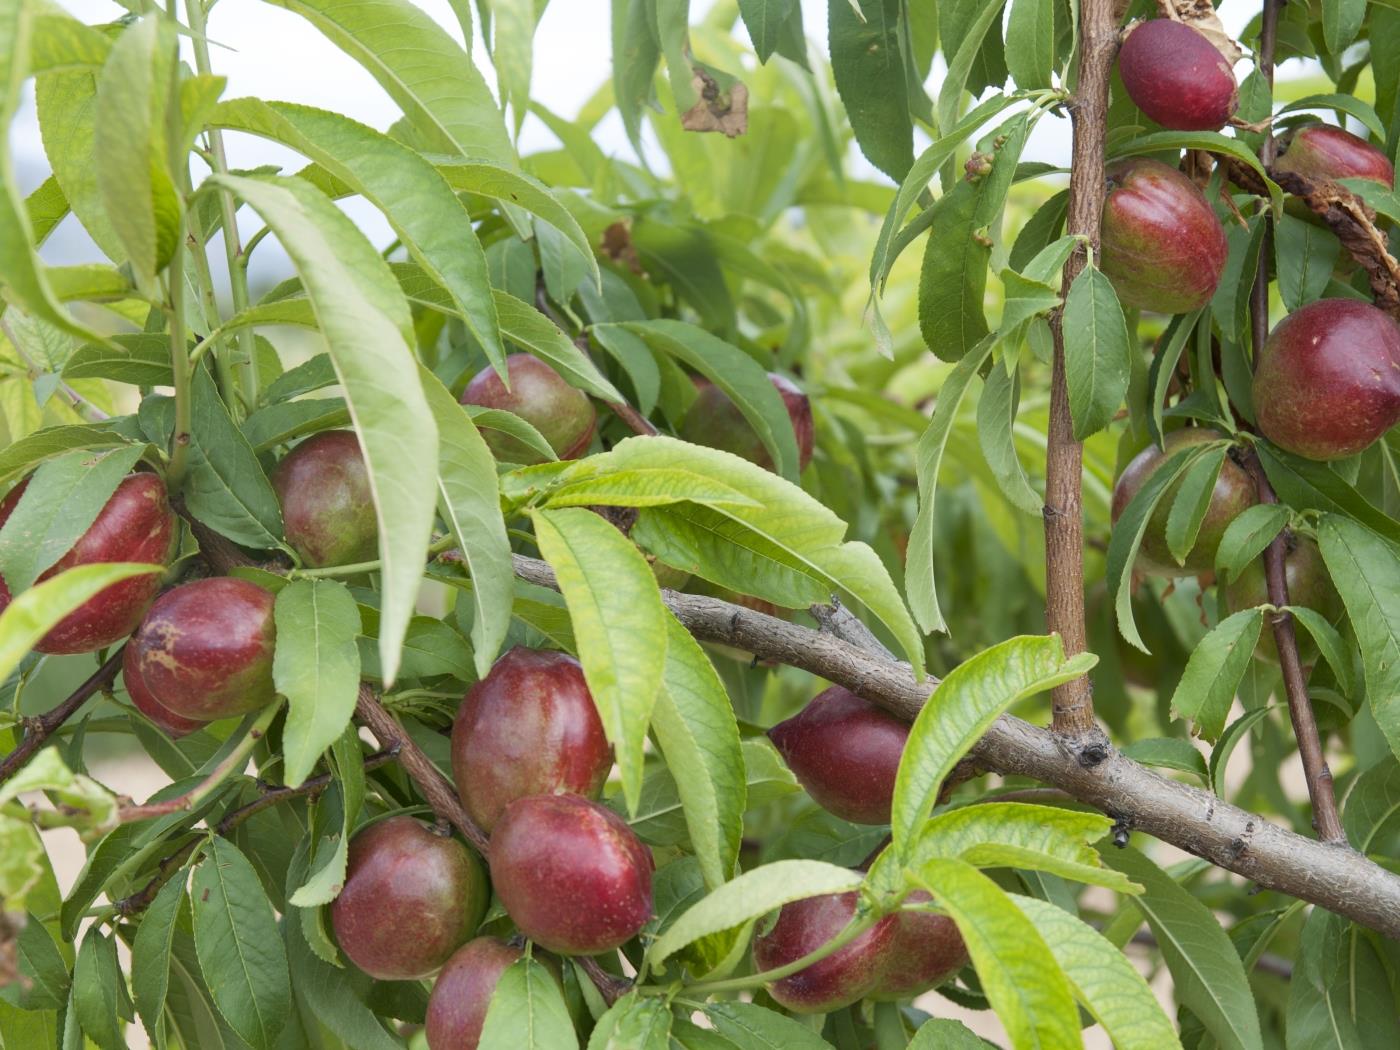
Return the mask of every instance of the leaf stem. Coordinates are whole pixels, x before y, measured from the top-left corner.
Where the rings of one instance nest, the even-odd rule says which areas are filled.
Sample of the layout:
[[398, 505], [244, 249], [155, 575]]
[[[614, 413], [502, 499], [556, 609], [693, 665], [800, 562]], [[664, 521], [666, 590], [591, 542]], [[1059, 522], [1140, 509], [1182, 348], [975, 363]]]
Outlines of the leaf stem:
[[[382, 560], [377, 559], [368, 561], [335, 566], [294, 570], [287, 574], [291, 578], [311, 579], [357, 575], [380, 570], [382, 566]], [[450, 535], [441, 538], [430, 545], [428, 552], [431, 557], [457, 546], [456, 538]]]
[[[237, 208], [232, 191], [220, 187], [219, 196], [221, 208], [223, 235], [234, 313], [240, 313], [247, 309], [250, 303], [246, 268], [237, 225]], [[251, 328], [243, 328], [238, 332], [239, 362], [242, 408], [247, 409], [256, 404], [261, 390], [255, 342]], [[211, 74], [212, 67], [207, 37], [206, 10], [202, 0], [185, 0], [197, 71], [202, 74]], [[211, 165], [217, 175], [226, 175], [230, 172], [221, 129], [209, 128], [207, 132]]]

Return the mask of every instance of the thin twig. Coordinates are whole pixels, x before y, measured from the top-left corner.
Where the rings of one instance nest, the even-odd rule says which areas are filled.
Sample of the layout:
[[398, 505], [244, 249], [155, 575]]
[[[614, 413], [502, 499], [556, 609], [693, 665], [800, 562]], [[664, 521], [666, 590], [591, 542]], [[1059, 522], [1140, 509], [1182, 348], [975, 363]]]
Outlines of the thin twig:
[[[1046, 620], [1048, 629], [1060, 635], [1067, 656], [1088, 649], [1084, 596], [1082, 488], [1082, 446], [1074, 437], [1067, 388], [1062, 314], [1057, 311], [1051, 321], [1054, 346], [1050, 411], [1047, 439], [1046, 493], [1043, 514], [1046, 545]], [[1091, 249], [1097, 251], [1105, 192], [1105, 141], [1109, 82], [1119, 38], [1113, 0], [1081, 0], [1081, 50], [1075, 99], [1071, 108], [1073, 143], [1066, 233], [1085, 238]], [[1085, 675], [1057, 687], [1052, 691], [1053, 731], [1068, 739], [1099, 742], [1103, 735], [1095, 722], [1091, 681]], [[1086, 264], [1086, 248], [1078, 245], [1064, 266], [1062, 288], [1067, 292]]]
[[[1331, 843], [1347, 842], [1337, 809], [1332, 775], [1326, 761], [1299, 656], [1293, 617], [1283, 609], [1290, 604], [1286, 572], [1287, 542], [1285, 531], [1281, 531], [1269, 544], [1263, 555], [1270, 604], [1279, 610], [1269, 617], [1280, 661], [1290, 714], [1305, 774], [1313, 812], [1313, 823], [1323, 841]], [[1258, 366], [1269, 331], [1269, 267], [1261, 262], [1251, 293], [1251, 333], [1254, 365]], [[1258, 57], [1259, 71], [1272, 92], [1277, 26], [1282, 0], [1265, 0]], [[1277, 504], [1277, 497], [1256, 455], [1251, 452], [1244, 463], [1255, 483], [1260, 503]], [[1271, 259], [1272, 221], [1266, 202], [1260, 203], [1264, 228], [1260, 259]], [[1275, 160], [1276, 142], [1271, 129], [1265, 131], [1260, 151], [1260, 160], [1268, 169]]]
[[0, 784], [4, 783], [23, 767], [43, 746], [52, 735], [94, 695], [110, 687], [121, 668], [124, 649], [123, 644], [89, 678], [80, 685], [63, 701], [42, 715], [24, 720], [25, 734], [17, 747], [0, 762]]

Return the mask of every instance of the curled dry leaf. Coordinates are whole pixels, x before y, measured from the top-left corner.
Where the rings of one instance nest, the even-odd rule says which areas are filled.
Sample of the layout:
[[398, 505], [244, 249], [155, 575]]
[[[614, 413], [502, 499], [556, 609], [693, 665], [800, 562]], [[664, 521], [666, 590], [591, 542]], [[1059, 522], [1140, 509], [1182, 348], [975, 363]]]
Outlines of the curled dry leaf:
[[1232, 66], [1243, 57], [1243, 52], [1226, 31], [1210, 0], [1158, 0], [1158, 7], [1163, 17], [1190, 25], [1205, 36]]
[[697, 68], [694, 72], [692, 84], [701, 99], [681, 117], [684, 130], [700, 132], [721, 132], [731, 139], [747, 132], [748, 88], [741, 82], [736, 81], [727, 91], [723, 91], [715, 78], [705, 71]]

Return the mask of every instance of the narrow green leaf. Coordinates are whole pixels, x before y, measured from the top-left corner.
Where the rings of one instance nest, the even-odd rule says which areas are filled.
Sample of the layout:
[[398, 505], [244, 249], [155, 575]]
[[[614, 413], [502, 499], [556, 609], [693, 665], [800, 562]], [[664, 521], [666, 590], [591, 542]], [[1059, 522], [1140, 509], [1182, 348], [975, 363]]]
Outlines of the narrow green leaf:
[[232, 1028], [255, 1050], [273, 1050], [291, 1009], [291, 988], [286, 955], [273, 911], [256, 873], [246, 857], [227, 840], [216, 835], [210, 839], [205, 860], [196, 868], [191, 896], [199, 964], [218, 1009]]
[[1345, 798], [1342, 814], [1342, 821], [1349, 842], [1362, 853], [1372, 853], [1383, 839], [1400, 825], [1400, 764], [1393, 762], [1380, 762], [1363, 772], [1357, 779]]
[[1081, 441], [1107, 426], [1120, 406], [1127, 391], [1131, 364], [1132, 343], [1122, 309], [1110, 280], [1098, 269], [1091, 265], [1085, 267], [1073, 284], [1066, 299], [1063, 323], [1065, 338], [1066, 377], [1075, 438]]
[[707, 885], [712, 889], [724, 883], [734, 871], [741, 842], [747, 795], [744, 765], [738, 726], [726, 690], [704, 651], [668, 611], [666, 617], [668, 632], [664, 681], [652, 718], [653, 728], [684, 805], [686, 824]]
[[569, 1050], [578, 1046], [578, 1039], [557, 979], [543, 964], [526, 956], [514, 962], [500, 975], [483, 1022], [478, 1050]]
[[125, 1050], [126, 1044], [118, 1014], [120, 1001], [118, 989], [123, 980], [117, 957], [115, 941], [104, 935], [95, 926], [88, 929], [81, 943], [74, 972], [72, 991], [72, 1009], [86, 1036], [104, 1050]]
[[95, 563], [69, 569], [33, 587], [13, 599], [0, 615], [0, 682], [7, 680], [22, 660], [53, 626], [84, 603], [111, 585], [135, 576], [165, 572], [164, 566], [134, 563]]
[[836, 85], [862, 153], [878, 168], [897, 181], [903, 179], [913, 163], [913, 122], [907, 103], [907, 79], [913, 74], [905, 68], [900, 38], [901, 8], [900, 0], [828, 0], [829, 49]]
[[[410, 313], [387, 265], [360, 232], [319, 191], [298, 179], [212, 177], [247, 201], [277, 233], [301, 275], [327, 343], [364, 453], [378, 519], [384, 597], [379, 638], [380, 659], [386, 684], [392, 684], [398, 669], [400, 649], [417, 597], [434, 517], [438, 452], [437, 431], [417, 371]], [[379, 6], [374, 2], [356, 6], [355, 11], [368, 11]]]
[[1321, 7], [1323, 37], [1328, 53], [1340, 57], [1342, 53], [1356, 38], [1365, 19], [1366, 9], [1366, 0], [1322, 0]]
[[1374, 716], [1395, 755], [1400, 755], [1400, 552], [1391, 544], [1360, 524], [1336, 514], [1325, 514], [1318, 522], [1318, 542], [1329, 573], [1344, 603], [1361, 651], [1366, 693]]
[[920, 1025], [909, 1045], [909, 1050], [985, 1050], [987, 1044], [960, 1021], [949, 1019], [931, 1018]]
[[977, 423], [979, 441], [988, 466], [992, 472], [1002, 493], [1018, 510], [1039, 517], [1044, 501], [1031, 485], [1017, 454], [1014, 441], [1016, 376], [1008, 372], [1007, 368], [994, 366], [990, 369], [978, 404]]
[[1208, 764], [1209, 784], [1218, 797], [1225, 798], [1224, 772], [1230, 756], [1236, 747], [1250, 730], [1267, 716], [1275, 708], [1271, 706], [1262, 706], [1247, 712], [1232, 723], [1221, 736], [1219, 741], [1212, 750]]
[[896, 778], [892, 808], [891, 831], [896, 853], [908, 857], [914, 846], [921, 826], [929, 817], [944, 779], [996, 718], [1018, 701], [1084, 674], [1097, 660], [1091, 653], [1065, 659], [1058, 635], [1016, 637], [969, 658], [952, 671], [933, 693], [913, 723]]
[[798, 6], [797, 0], [739, 0], [740, 13], [760, 62], [766, 63], [779, 46], [780, 37], [785, 23]]
[[582, 509], [537, 510], [532, 516], [541, 553], [554, 569], [572, 620], [585, 677], [616, 755], [629, 811], [639, 802], [644, 761], [643, 750], [652, 712], [662, 684], [668, 638], [666, 614], [653, 573], [636, 547], [603, 517]]
[[159, 333], [116, 334], [110, 342], [86, 344], [75, 351], [63, 365], [63, 377], [68, 380], [100, 378], [137, 386], [173, 386], [168, 337]]
[[1291, 312], [1323, 296], [1340, 253], [1340, 243], [1331, 232], [1314, 223], [1285, 214], [1276, 226], [1274, 233], [1274, 250], [1279, 292], [1286, 308]]
[[1208, 1030], [1227, 1050], [1259, 1050], [1263, 1047], [1256, 1006], [1240, 958], [1228, 936], [1205, 905], [1136, 849], [1129, 847], [1104, 851], [1105, 862], [1144, 886], [1144, 892], [1133, 900], [1153, 931], [1174, 981], [1178, 1000], [1197, 1015]]
[[966, 32], [948, 60], [948, 70], [939, 92], [936, 104], [936, 126], [941, 129], [951, 126], [962, 101], [962, 96], [974, 64], [982, 50], [983, 42], [994, 23], [998, 24], [1006, 0], [988, 0], [978, 11], [976, 18], [968, 26]]
[[439, 477], [439, 510], [457, 540], [471, 574], [474, 615], [472, 620], [471, 637], [477, 675], [484, 677], [493, 664], [508, 631], [514, 578], [510, 545], [500, 507], [497, 475], [493, 456], [468, 415], [436, 377], [423, 368], [419, 377], [438, 428], [440, 448]]
[[186, 875], [182, 872], [162, 887], [141, 919], [132, 947], [132, 988], [136, 1009], [153, 1041], [165, 1009], [171, 973], [171, 953], [176, 921], [185, 897]]
[[644, 997], [632, 992], [617, 1001], [598, 1021], [589, 1040], [588, 1050], [668, 1050], [672, 1045], [670, 1036], [674, 1015], [666, 1003], [652, 995]]
[[1050, 87], [1055, 58], [1056, 42], [1053, 0], [1011, 0], [1011, 9], [1007, 24], [1005, 45], [1007, 66], [1017, 86], [1024, 90]]
[[288, 710], [282, 745], [285, 763], [285, 783], [298, 787], [310, 774], [322, 752], [340, 736], [354, 711], [360, 678], [360, 661], [355, 639], [360, 630], [360, 615], [354, 599], [344, 585], [334, 580], [301, 580], [291, 582], [278, 593], [275, 604], [276, 646], [272, 671], [277, 691], [288, 699]]
[[538, 22], [548, 0], [494, 0], [492, 7], [494, 29], [493, 64], [497, 72], [498, 93], [503, 105], [510, 104], [515, 133], [517, 137], [529, 108], [533, 53], [533, 40]]
[[727, 1037], [744, 1050], [830, 1050], [830, 1045], [809, 1027], [787, 1016], [751, 1003], [733, 1001], [711, 1003], [706, 1006], [705, 1015], [721, 1035]]
[[1207, 777], [1206, 760], [1199, 750], [1188, 740], [1177, 737], [1151, 737], [1137, 740], [1123, 747], [1121, 752], [1128, 758], [1145, 765], [1198, 775], [1204, 781]]
[[1256, 559], [1287, 524], [1291, 516], [1289, 507], [1278, 503], [1256, 505], [1247, 509], [1230, 522], [1222, 537], [1216, 556], [1216, 571], [1225, 582], [1235, 579], [1252, 562]]
[[1333, 670], [1343, 694], [1349, 697], [1355, 694], [1357, 687], [1355, 679], [1350, 646], [1344, 641], [1337, 629], [1315, 610], [1303, 606], [1289, 605], [1284, 607], [1294, 618], [1295, 622], [1302, 627], [1318, 646], [1319, 652]]
[[1227, 457], [1227, 449], [1221, 446], [1204, 455], [1185, 472], [1175, 494], [1168, 516], [1165, 536], [1169, 551], [1179, 564], [1183, 564], [1189, 553], [1194, 549], [1202, 522], [1211, 505], [1219, 475]]
[[782, 860], [747, 871], [712, 891], [680, 916], [651, 946], [647, 956], [653, 968], [660, 969], [665, 960], [689, 944], [703, 937], [739, 926], [793, 901], [819, 895], [841, 893], [857, 888], [862, 880], [860, 873], [822, 862], [803, 860]]
[[296, 979], [296, 992], [305, 1009], [330, 1032], [354, 1050], [402, 1050], [403, 1042], [385, 1029], [377, 1016], [355, 993], [343, 970], [335, 968], [316, 956], [309, 947], [298, 922], [286, 921], [283, 926], [287, 954]]
[[532, 306], [499, 289], [494, 294], [503, 334], [513, 342], [525, 348], [549, 364], [571, 385], [605, 401], [626, 402], [625, 398], [599, 370], [590, 357], [571, 340], [551, 319]]
[[964, 940], [983, 989], [1016, 1048], [1067, 1048], [1080, 1045], [1078, 1012], [1073, 1002], [1069, 981], [1038, 930], [991, 879], [963, 861], [939, 858], [928, 861], [914, 875], [955, 921]]
[[1267, 475], [1277, 492], [1281, 501], [1296, 510], [1313, 509], [1347, 516], [1393, 544], [1400, 545], [1400, 522], [1367, 501], [1358, 490], [1327, 464], [1307, 460], [1283, 452], [1264, 440], [1255, 446]]
[[1099, 932], [1053, 904], [1013, 893], [1011, 900], [1032, 921], [1069, 981], [1072, 991], [1118, 1047], [1180, 1048], [1181, 1044], [1174, 1028], [1149, 986], [1128, 958]]
[[1171, 709], [1174, 717], [1191, 719], [1198, 733], [1208, 741], [1215, 742], [1224, 728], [1239, 682], [1248, 666], [1259, 639], [1263, 618], [1260, 609], [1247, 609], [1229, 616], [1209, 632], [1194, 648], [1171, 700]]

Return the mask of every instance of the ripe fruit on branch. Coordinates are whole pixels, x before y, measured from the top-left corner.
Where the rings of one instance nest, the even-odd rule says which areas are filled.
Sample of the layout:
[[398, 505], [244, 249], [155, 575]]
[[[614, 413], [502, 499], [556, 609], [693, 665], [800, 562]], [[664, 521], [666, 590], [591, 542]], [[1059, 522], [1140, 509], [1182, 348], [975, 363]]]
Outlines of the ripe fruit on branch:
[[1217, 289], [1228, 255], [1228, 246], [1222, 225], [1198, 186], [1183, 173], [1156, 160], [1134, 157], [1112, 164], [1106, 171], [1108, 190], [1102, 214], [1101, 266], [1125, 305], [1162, 313], [1185, 313], [1207, 305]]
[[480, 937], [470, 941], [455, 952], [442, 968], [435, 981], [426, 1011], [426, 1034], [429, 1050], [476, 1050], [492, 995], [503, 972], [523, 955], [522, 950], [493, 937]]
[[[829, 1012], [858, 1001], [874, 991], [882, 979], [885, 960], [895, 941], [896, 915], [886, 916], [826, 957], [768, 986], [773, 999], [792, 1011], [802, 1013]], [[760, 972], [788, 965], [820, 948], [844, 929], [855, 914], [859, 894], [853, 891], [801, 899], [783, 906], [773, 927], [755, 939], [753, 947], [754, 968]]]
[[508, 804], [526, 796], [568, 792], [595, 799], [600, 793], [612, 764], [612, 754], [579, 662], [565, 653], [514, 647], [497, 661], [487, 676], [472, 687], [461, 704], [453, 727], [451, 752], [454, 775], [464, 807], [476, 823], [490, 833]]
[[491, 837], [490, 872], [499, 899], [522, 934], [551, 951], [568, 955], [592, 955], [615, 949], [636, 935], [652, 915], [652, 856], [625, 822], [609, 809], [577, 794], [530, 796], [508, 805]]
[[1274, 165], [1275, 170], [1295, 173], [1314, 179], [1336, 180], [1346, 178], [1369, 179], [1389, 189], [1394, 187], [1394, 166], [1385, 153], [1365, 140], [1342, 129], [1318, 123], [1309, 123], [1293, 129], [1280, 136], [1278, 157]]
[[490, 892], [481, 864], [457, 839], [439, 834], [412, 817], [396, 816], [378, 822], [358, 832], [350, 842], [345, 885], [331, 906], [331, 919], [337, 942], [353, 963], [370, 976], [385, 980], [419, 979], [440, 968], [472, 934], [485, 914]]
[[[1213, 569], [1216, 553], [1225, 530], [1233, 519], [1257, 501], [1255, 485], [1246, 472], [1227, 455], [1223, 463], [1207, 510], [1202, 520], [1194, 546], [1188, 551], [1183, 564], [1178, 565], [1168, 546], [1166, 532], [1169, 516], [1183, 479], [1179, 477], [1163, 494], [1148, 521], [1135, 566], [1138, 572], [1169, 577], [1188, 576]], [[1124, 469], [1113, 489], [1111, 516], [1115, 523], [1142, 486], [1173, 454], [1188, 446], [1221, 440], [1226, 436], [1210, 428], [1188, 427], [1173, 432], [1166, 436], [1164, 450], [1152, 445], [1137, 455]]]
[[[708, 380], [696, 378], [697, 396], [687, 413], [679, 434], [685, 441], [730, 452], [769, 470], [773, 469], [772, 458], [759, 436], [728, 395]], [[809, 398], [789, 379], [776, 373], [768, 373], [768, 377], [782, 397], [794, 430], [799, 452], [799, 470], [805, 469], [813, 456], [814, 426]]]
[[[39, 583], [69, 569], [95, 563], [126, 562], [165, 564], [171, 559], [177, 535], [177, 520], [170, 506], [164, 481], [154, 473], [138, 472], [123, 478], [92, 524], [67, 553], [37, 578]], [[34, 649], [45, 654], [73, 654], [93, 651], [114, 644], [134, 631], [159, 591], [160, 575], [150, 574], [124, 580], [106, 588], [65, 617], [42, 638]], [[0, 528], [9, 519], [29, 485], [28, 478], [15, 487], [0, 504]], [[0, 577], [0, 612], [9, 605], [12, 595], [5, 581]]]
[[[592, 440], [597, 415], [586, 394], [570, 385], [547, 364], [526, 353], [516, 353], [506, 358], [510, 387], [509, 391], [493, 367], [484, 368], [468, 384], [461, 397], [461, 403], [512, 412], [535, 427], [562, 460], [581, 456]], [[497, 458], [510, 463], [531, 464], [542, 462], [541, 456], [522, 442], [497, 430], [483, 430], [483, 437]]]
[[272, 669], [275, 634], [272, 594], [254, 584], [237, 578], [222, 577], [192, 581], [172, 589], [157, 600], [130, 641], [123, 663], [129, 674], [143, 682], [152, 700], [173, 714], [192, 721], [210, 721], [246, 713], [263, 707], [275, 698]]
[[130, 698], [135, 707], [171, 738], [176, 739], [191, 734], [204, 726], [204, 722], [182, 717], [167, 709], [156, 700], [147, 687], [136, 663], [138, 649], [130, 644], [123, 653], [123, 679]]
[[1400, 420], [1400, 325], [1377, 307], [1352, 299], [1325, 299], [1308, 304], [1284, 318], [1270, 335], [1257, 362], [1252, 388], [1258, 427], [1268, 439], [1285, 450], [1313, 460], [1332, 460], [1360, 453]]
[[354, 564], [375, 559], [378, 547], [378, 526], [368, 473], [358, 439], [352, 431], [331, 431], [314, 435], [295, 447], [276, 467], [271, 480], [282, 507], [286, 540], [307, 566], [314, 567]]
[[1238, 86], [1231, 65], [1204, 35], [1185, 23], [1163, 18], [1141, 23], [1129, 32], [1119, 52], [1119, 71], [1130, 99], [1151, 119], [1166, 129], [1186, 131], [1220, 129], [1232, 118], [1238, 106]]
[[840, 686], [832, 686], [815, 697], [800, 713], [770, 728], [768, 735], [804, 788], [818, 804], [842, 819], [863, 824], [889, 823], [896, 771], [909, 733], [910, 725]]
[[[953, 920], [946, 915], [902, 910], [894, 916], [896, 924], [893, 942], [885, 955], [881, 978], [870, 998], [891, 1001], [911, 998], [937, 986], [962, 969], [969, 961], [966, 945]], [[910, 903], [926, 903], [933, 899], [926, 891], [916, 890], [906, 899]]]
[[[1290, 533], [1287, 538], [1285, 572], [1290, 604], [1310, 608], [1334, 624], [1341, 618], [1344, 608], [1316, 544], [1309, 538]], [[1253, 560], [1225, 589], [1225, 604], [1230, 613], [1271, 603], [1263, 557]], [[1255, 652], [1255, 657], [1270, 663], [1279, 663], [1278, 650], [1271, 625], [1265, 622]], [[1316, 659], [1319, 651], [1309, 632], [1299, 627], [1296, 631], [1300, 661], [1306, 665]]]

